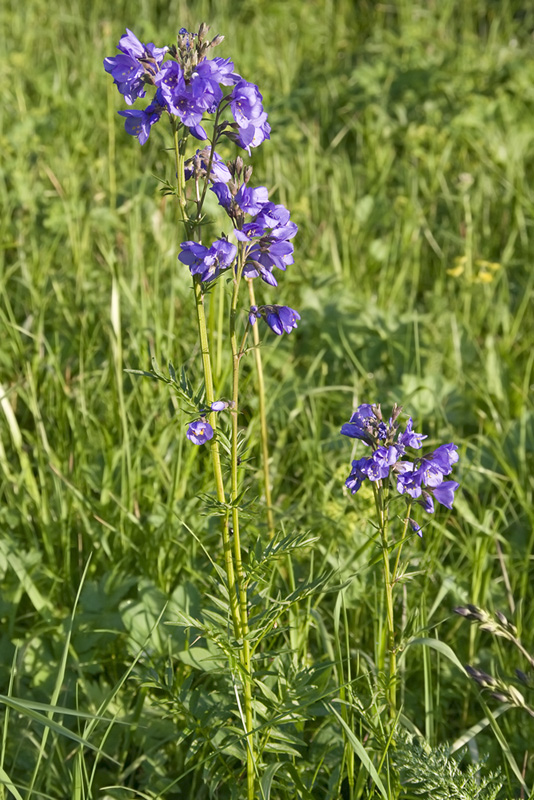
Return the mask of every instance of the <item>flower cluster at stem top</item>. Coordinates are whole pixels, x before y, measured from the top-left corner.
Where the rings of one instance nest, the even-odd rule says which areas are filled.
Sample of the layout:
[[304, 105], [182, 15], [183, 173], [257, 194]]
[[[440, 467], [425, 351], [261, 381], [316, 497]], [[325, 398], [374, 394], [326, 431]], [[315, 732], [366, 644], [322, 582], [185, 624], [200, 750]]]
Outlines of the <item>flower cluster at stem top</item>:
[[[137, 137], [141, 145], [147, 142], [153, 125], [164, 116], [169, 117], [175, 137], [177, 171], [183, 170], [183, 178], [195, 184], [196, 217], [183, 216], [190, 238], [182, 242], [178, 260], [188, 267], [197, 284], [209, 284], [228, 270], [236, 281], [259, 277], [272, 288], [278, 285], [273, 273], [275, 269], [283, 271], [294, 262], [292, 241], [298, 230], [285, 206], [270, 202], [267, 187], [251, 187], [252, 167], [244, 165], [242, 157], [226, 163], [215, 149], [224, 137], [249, 152], [270, 137], [270, 128], [259, 88], [236, 73], [231, 59], [207, 58], [224, 37], [207, 38], [208, 28], [203, 22], [196, 34], [180, 29], [176, 45], [158, 47], [152, 43], [144, 44], [128, 28], [118, 43], [118, 55], [104, 59], [104, 66], [128, 105], [145, 97], [147, 87], [153, 87], [152, 101], [143, 109], [131, 109], [119, 112], [125, 119], [126, 132]], [[201, 242], [195, 228], [203, 219], [202, 207], [209, 186], [231, 221], [235, 244], [224, 234], [209, 245]], [[269, 304], [250, 306], [244, 340], [250, 327], [261, 318], [277, 336], [297, 328], [300, 313], [285, 305]], [[187, 436], [193, 444], [202, 445], [214, 437], [214, 429], [207, 419], [209, 414], [224, 410], [215, 403], [208, 409], [199, 409], [200, 418], [188, 424]], [[208, 142], [184, 163], [187, 134]], [[179, 200], [187, 207], [186, 194], [180, 174], [177, 174]], [[210, 116], [214, 131], [208, 136], [205, 127]]]
[[[443, 479], [452, 472], [453, 465], [458, 461], [457, 446], [452, 443], [441, 445], [432, 452], [408, 460], [407, 448], [420, 449], [426, 436], [413, 431], [413, 423], [411, 417], [401, 433], [398, 418], [402, 409], [398, 406], [394, 407], [391, 418], [385, 424], [379, 405], [362, 404], [355, 411], [348, 422], [341, 427], [341, 434], [361, 441], [372, 450], [372, 454], [353, 461], [351, 472], [345, 483], [353, 495], [358, 491], [365, 480], [376, 482], [393, 478], [398, 493], [404, 496], [410, 506], [414, 501], [430, 513], [434, 513], [434, 500], [448, 508], [452, 508], [455, 493], [459, 485], [456, 481]], [[409, 519], [412, 529], [419, 532], [420, 527], [414, 520]]]
[[104, 65], [128, 105], [146, 96], [146, 86], [152, 86], [155, 90], [153, 100], [143, 109], [135, 109], [118, 112], [126, 118], [125, 126], [127, 133], [137, 136], [141, 145], [147, 141], [152, 127], [165, 112], [179, 121], [192, 135], [201, 140], [208, 138], [202, 123], [205, 114], [221, 113], [228, 107], [234, 122], [221, 121], [216, 136], [224, 134], [248, 152], [270, 137], [270, 127], [258, 87], [248, 82], [235, 72], [233, 63], [230, 59], [206, 57], [225, 37], [217, 36], [210, 41], [206, 38], [208, 27], [203, 23], [196, 34], [181, 28], [177, 38], [177, 45], [157, 47], [152, 43], [144, 44], [127, 28], [118, 45], [119, 55], [105, 58]]

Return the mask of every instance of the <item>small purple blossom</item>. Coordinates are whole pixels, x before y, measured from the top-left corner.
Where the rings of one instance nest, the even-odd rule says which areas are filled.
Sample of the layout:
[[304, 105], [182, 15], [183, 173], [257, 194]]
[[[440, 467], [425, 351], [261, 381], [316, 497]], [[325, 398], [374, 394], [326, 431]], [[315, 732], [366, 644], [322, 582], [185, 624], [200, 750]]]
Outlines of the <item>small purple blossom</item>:
[[214, 192], [218, 200], [220, 205], [226, 209], [230, 209], [232, 205], [232, 195], [229, 188], [226, 184], [226, 182], [221, 182], [217, 181], [210, 187], [210, 191]]
[[297, 321], [301, 319], [297, 311], [287, 306], [271, 305], [265, 305], [261, 306], [251, 306], [249, 314], [249, 321], [251, 325], [255, 324], [256, 319], [263, 318], [267, 324], [277, 335], [281, 335], [285, 332], [290, 333], [293, 329], [297, 327]]
[[259, 187], [253, 188], [243, 184], [238, 191], [235, 197], [235, 203], [243, 212], [252, 215], [258, 215], [268, 201], [268, 191], [266, 187]]
[[422, 529], [418, 522], [412, 518], [408, 518], [408, 522], [413, 532], [417, 533], [418, 536], [422, 538]]
[[131, 110], [119, 111], [118, 113], [126, 118], [125, 123], [125, 130], [130, 135], [136, 136], [140, 144], [144, 145], [148, 139], [152, 126], [159, 121], [161, 114], [164, 109], [160, 101], [161, 97], [157, 93], [153, 102], [143, 110]]
[[188, 266], [192, 275], [200, 275], [202, 282], [209, 282], [217, 278], [221, 271], [230, 268], [237, 254], [237, 247], [223, 238], [215, 241], [209, 248], [199, 243], [192, 241], [181, 242], [182, 251], [177, 258]]
[[373, 455], [368, 459], [368, 463], [364, 471], [368, 478], [372, 481], [382, 480], [388, 476], [392, 465], [398, 460], [398, 449], [394, 446], [379, 446], [373, 453]]
[[238, 126], [246, 129], [250, 126], [259, 127], [264, 124], [267, 117], [263, 109], [262, 101], [263, 99], [256, 85], [241, 79], [235, 85], [230, 98], [230, 105], [233, 116]]
[[450, 509], [453, 507], [454, 493], [459, 487], [459, 483], [454, 481], [445, 481], [433, 489], [432, 492], [435, 499], [439, 503]]
[[[281, 204], [276, 205], [268, 200], [268, 193], [265, 187], [252, 188], [245, 183], [238, 188], [234, 187], [232, 191], [225, 182], [217, 181], [212, 185], [211, 189], [217, 197], [220, 205], [224, 208], [234, 223], [236, 239], [249, 245], [246, 250], [245, 262], [243, 274], [246, 279], [261, 276], [262, 280], [272, 286], [278, 286], [272, 271], [275, 267], [285, 271], [288, 265], [294, 264], [293, 254], [294, 248], [290, 241], [296, 234], [298, 229], [295, 223], [291, 222], [289, 211]], [[249, 222], [244, 222], [246, 214], [255, 217]]]
[[361, 440], [370, 445], [372, 440], [370, 421], [375, 419], [374, 417], [372, 405], [368, 404], [361, 404], [352, 415], [348, 423], [343, 424], [340, 433], [351, 438], [356, 438]]
[[211, 411], [217, 412], [222, 411], [229, 407], [229, 402], [223, 400], [219, 400], [211, 403], [210, 408]]
[[352, 494], [357, 493], [367, 476], [367, 468], [371, 459], [363, 457], [362, 459], [352, 461], [352, 469], [350, 474], [346, 480], [345, 484]]
[[255, 126], [252, 124], [245, 128], [241, 128], [237, 127], [237, 131], [230, 128], [225, 131], [225, 134], [236, 144], [247, 152], [250, 157], [252, 148], [256, 148], [270, 138], [271, 126], [266, 120], [259, 126]]
[[263, 108], [261, 93], [256, 85], [243, 80], [239, 75], [230, 97], [230, 107], [235, 121], [235, 125], [231, 125], [223, 132], [240, 147], [246, 150], [250, 156], [250, 147], [257, 147], [264, 141], [270, 138], [270, 126], [267, 120], [267, 115]]
[[104, 69], [112, 76], [119, 91], [125, 97], [125, 101], [130, 105], [139, 97], [145, 97], [144, 84], [144, 79], [146, 75], [149, 81], [157, 74], [168, 48], [158, 48], [152, 43], [142, 44], [132, 31], [126, 28], [126, 34], [122, 36], [117, 47], [120, 52], [118, 56], [104, 58]]
[[407, 493], [413, 499], [417, 499], [422, 494], [422, 474], [420, 470], [416, 469], [414, 463], [402, 461], [397, 464], [397, 471], [401, 471], [397, 476], [397, 491], [401, 494]]
[[294, 263], [293, 254], [294, 249], [293, 245], [289, 240], [297, 234], [297, 225], [289, 221], [289, 213], [283, 205], [277, 205], [269, 202], [264, 205], [253, 223], [256, 229], [247, 231], [248, 237], [259, 237], [251, 245], [247, 252], [247, 256], [243, 274], [248, 278], [261, 277], [263, 281], [277, 287], [277, 282], [271, 271], [275, 268], [285, 271], [288, 266]]
[[185, 89], [185, 80], [181, 66], [176, 61], [172, 60], [164, 64], [155, 78], [155, 84], [160, 91], [169, 112], [178, 115], [178, 110], [175, 106], [174, 99], [178, 97], [181, 91]]
[[404, 432], [399, 435], [398, 442], [406, 447], [417, 449], [422, 447], [422, 440], [427, 438], [427, 436], [413, 432], [413, 422], [410, 416]]
[[214, 434], [212, 426], [204, 419], [200, 419], [191, 423], [188, 428], [186, 434], [187, 438], [195, 445], [202, 445], [213, 438]]

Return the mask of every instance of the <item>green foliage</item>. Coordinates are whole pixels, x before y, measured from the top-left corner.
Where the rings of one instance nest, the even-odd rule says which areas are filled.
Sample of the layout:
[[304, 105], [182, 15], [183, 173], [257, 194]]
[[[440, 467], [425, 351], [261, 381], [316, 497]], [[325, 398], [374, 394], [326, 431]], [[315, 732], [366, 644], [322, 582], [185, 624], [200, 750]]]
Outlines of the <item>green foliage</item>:
[[488, 772], [470, 763], [463, 770], [456, 759], [450, 757], [445, 746], [432, 749], [423, 746], [413, 739], [397, 749], [395, 756], [395, 761], [398, 767], [402, 787], [400, 797], [404, 800], [412, 800], [419, 797], [431, 797], [437, 800], [495, 800], [504, 782], [498, 773]]
[[[245, 77], [260, 84], [273, 129], [271, 142], [254, 154], [254, 182], [274, 186], [273, 198], [287, 205], [299, 226], [295, 263], [286, 274], [284, 300], [303, 315], [298, 330], [282, 341], [265, 337], [262, 348], [267, 384], [277, 537], [268, 543], [260, 492], [259, 425], [251, 353], [243, 358], [242, 446], [248, 516], [243, 530], [252, 580], [248, 597], [262, 637], [256, 653], [257, 718], [264, 798], [346, 798], [344, 722], [353, 733], [354, 798], [378, 797], [371, 766], [386, 789], [396, 783], [381, 761], [389, 743], [379, 725], [384, 601], [374, 557], [373, 499], [363, 489], [355, 501], [342, 493], [352, 454], [337, 432], [357, 401], [401, 402], [433, 444], [453, 440], [461, 446], [461, 491], [452, 514], [438, 513], [404, 549], [411, 566], [398, 586], [401, 722], [425, 733], [430, 751], [414, 743], [396, 751], [404, 796], [497, 797], [498, 783], [478, 774], [480, 753], [504, 769], [501, 797], [518, 796], [522, 781], [534, 785], [531, 751], [534, 722], [522, 709], [481, 705], [479, 694], [450, 655], [505, 679], [519, 664], [507, 641], [461, 623], [451, 612], [457, 604], [505, 610], [532, 654], [534, 481], [532, 173], [534, 168], [532, 10], [519, 0], [372, 3], [367, 0], [150, 2], [6, 1], [0, 9], [0, 34], [4, 45], [0, 141], [0, 527], [0, 691], [1, 695], [0, 796], [220, 798], [242, 797], [243, 730], [234, 690], [240, 678], [225, 610], [214, 598], [224, 596], [217, 502], [213, 498], [207, 454], [185, 440], [186, 411], [203, 401], [188, 271], [177, 263], [177, 214], [155, 174], [172, 184], [174, 166], [157, 129], [143, 149], [122, 130], [120, 99], [101, 66], [127, 25], [147, 41], [172, 41], [178, 28], [207, 23], [227, 37], [220, 50]], [[443, 748], [446, 741], [460, 742], [475, 763], [460, 769]], [[206, 302], [209, 328], [215, 335], [222, 294], [215, 287]], [[151, 373], [152, 357], [177, 369], [150, 381], [132, 373]], [[228, 386], [228, 368], [215, 347], [216, 390]], [[272, 302], [272, 291], [263, 286], [258, 302]], [[208, 210], [219, 232], [216, 202]]]

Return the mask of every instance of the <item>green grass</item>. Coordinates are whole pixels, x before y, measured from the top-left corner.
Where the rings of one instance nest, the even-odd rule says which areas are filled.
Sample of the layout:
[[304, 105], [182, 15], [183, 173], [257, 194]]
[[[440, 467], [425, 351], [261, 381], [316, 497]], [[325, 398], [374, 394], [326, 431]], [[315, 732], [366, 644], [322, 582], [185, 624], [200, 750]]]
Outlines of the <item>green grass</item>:
[[[368, 668], [380, 645], [383, 597], [370, 537], [371, 498], [363, 491], [353, 499], [342, 492], [352, 449], [337, 433], [358, 402], [402, 403], [432, 445], [454, 440], [460, 447], [461, 490], [452, 513], [441, 510], [408, 549], [412, 576], [397, 592], [405, 636], [435, 637], [465, 662], [507, 679], [527, 664], [513, 647], [453, 615], [454, 606], [470, 603], [504, 612], [518, 626], [525, 649], [534, 652], [532, 602], [534, 415], [532, 396], [534, 337], [533, 317], [534, 15], [528, 3], [445, 0], [441, 2], [195, 2], [7, 2], [0, 12], [0, 35], [5, 43], [0, 124], [0, 525], [0, 692], [18, 700], [4, 706], [0, 765], [23, 797], [94, 798], [239, 796], [240, 739], [223, 740], [236, 696], [215, 654], [195, 653], [185, 630], [164, 625], [181, 611], [201, 619], [205, 594], [213, 592], [208, 557], [221, 558], [218, 520], [204, 516], [198, 494], [212, 490], [208, 453], [187, 443], [183, 416], [163, 385], [131, 376], [124, 369], [149, 369], [151, 357], [187, 366], [193, 382], [201, 379], [189, 275], [176, 260], [181, 233], [171, 198], [162, 197], [156, 176], [173, 179], [169, 140], [156, 128], [143, 148], [123, 132], [120, 97], [101, 66], [128, 25], [144, 41], [171, 42], [180, 26], [195, 28], [203, 19], [226, 38], [220, 50], [246, 78], [259, 84], [272, 126], [272, 140], [253, 154], [254, 182], [269, 187], [299, 225], [294, 264], [280, 280], [281, 297], [303, 315], [297, 332], [279, 341], [263, 337], [277, 525], [287, 532], [310, 532], [316, 543], [292, 556], [294, 577], [282, 566], [261, 590], [268, 599], [333, 569], [330, 588], [345, 583], [342, 612], [335, 592], [319, 591], [299, 601], [292, 611], [292, 629], [269, 639], [273, 668], [262, 673], [266, 708], [299, 708], [300, 719], [277, 727], [267, 758], [273, 798], [339, 797], [344, 728], [327, 709], [344, 678], [337, 652], [350, 653], [353, 730], [361, 743], [378, 720]], [[533, 793], [532, 718], [481, 693], [441, 650], [413, 645], [402, 661], [403, 714], [434, 746], [458, 740], [492, 708], [503, 739], [488, 723], [464, 749], [466, 763], [486, 754], [506, 775], [502, 798], [520, 796], [512, 758]], [[243, 419], [249, 446], [248, 479], [252, 497], [261, 492], [257, 403], [252, 358], [244, 362]], [[261, 520], [249, 523], [246, 545], [266, 534]], [[54, 713], [55, 728], [43, 724], [51, 704], [72, 711]], [[230, 376], [223, 362], [216, 377], [222, 394]], [[380, 751], [380, 731], [371, 730], [370, 757]], [[368, 771], [359, 771], [363, 798]], [[274, 295], [259, 286], [264, 303]]]

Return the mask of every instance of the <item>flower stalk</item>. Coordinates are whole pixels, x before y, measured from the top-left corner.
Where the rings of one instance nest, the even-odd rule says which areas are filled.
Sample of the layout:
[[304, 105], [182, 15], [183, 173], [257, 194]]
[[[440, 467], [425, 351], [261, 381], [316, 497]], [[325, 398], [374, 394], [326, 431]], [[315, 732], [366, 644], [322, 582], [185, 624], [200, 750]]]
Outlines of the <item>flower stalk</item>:
[[373, 484], [373, 489], [378, 522], [379, 526], [382, 555], [383, 574], [386, 608], [387, 677], [385, 694], [387, 703], [390, 721], [394, 721], [396, 714], [396, 685], [397, 677], [396, 654], [393, 588], [395, 584], [398, 560], [392, 573], [390, 566], [390, 552], [388, 507], [386, 493], [387, 491], [381, 480]]
[[[269, 538], [273, 538], [275, 531], [271, 487], [271, 479], [270, 475], [267, 414], [265, 395], [265, 385], [263, 371], [263, 366], [260, 345], [260, 337], [258, 328], [254, 325], [253, 330], [254, 352], [255, 360], [259, 406], [261, 439], [262, 467], [268, 531]], [[247, 282], [248, 285], [250, 304], [252, 308], [256, 306], [255, 294], [253, 282], [250, 278]]]
[[[344, 435], [363, 442], [372, 453], [352, 462], [352, 470], [345, 483], [351, 494], [356, 494], [364, 482], [370, 481], [373, 491], [382, 557], [382, 569], [385, 600], [386, 642], [380, 653], [380, 665], [386, 673], [385, 696], [391, 735], [397, 718], [397, 646], [395, 624], [394, 590], [399, 579], [401, 551], [410, 526], [413, 532], [421, 535], [421, 525], [412, 518], [412, 505], [419, 504], [427, 513], [434, 514], [434, 500], [451, 509], [458, 482], [443, 480], [451, 473], [453, 465], [458, 461], [457, 448], [453, 443], [442, 445], [430, 453], [410, 459], [410, 449], [419, 450], [426, 436], [414, 432], [411, 417], [401, 433], [399, 419], [402, 407], [395, 405], [387, 424], [384, 419], [379, 405], [361, 404], [340, 431]], [[390, 506], [394, 488], [407, 505], [401, 538], [395, 541], [390, 534]], [[391, 555], [395, 551], [393, 566]]]
[[[204, 305], [204, 298], [200, 276], [194, 274], [193, 283], [195, 306], [203, 369], [206, 399], [206, 403], [210, 408], [215, 399], [208, 333]], [[242, 635], [238, 593], [236, 589], [236, 582], [229, 526], [229, 511], [223, 516], [222, 531], [224, 562], [227, 579], [230, 608], [234, 632], [237, 639]], [[174, 146], [175, 162], [177, 178], [177, 195], [183, 221], [187, 236], [192, 228], [187, 215], [186, 203], [184, 167], [185, 161], [183, 147], [184, 139], [180, 140], [178, 134], [178, 127], [173, 119], [172, 123]], [[210, 451], [215, 481], [217, 499], [220, 505], [226, 505], [226, 499], [219, 444], [216, 434], [217, 427], [216, 414], [212, 414], [213, 420], [211, 424], [215, 434], [210, 444]]]

